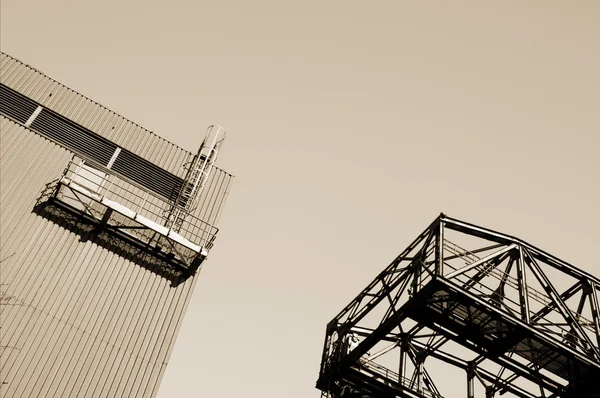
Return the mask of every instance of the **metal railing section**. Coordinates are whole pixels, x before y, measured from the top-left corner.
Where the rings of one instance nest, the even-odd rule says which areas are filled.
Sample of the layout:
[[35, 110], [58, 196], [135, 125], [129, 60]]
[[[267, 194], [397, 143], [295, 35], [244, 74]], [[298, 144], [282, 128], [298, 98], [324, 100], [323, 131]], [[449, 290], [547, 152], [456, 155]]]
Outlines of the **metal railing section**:
[[[535, 327], [555, 336], [563, 342], [567, 339], [572, 339], [583, 344], [584, 342], [572, 333], [570, 327], [566, 324], [562, 324], [548, 321], [544, 322], [548, 317], [552, 313], [562, 316], [555, 307], [550, 313], [535, 322]], [[522, 308], [520, 303], [512, 299], [505, 294], [500, 302], [496, 297], [496, 291], [485, 284], [481, 282], [475, 282], [470, 289], [470, 290], [497, 304], [506, 306], [519, 315]], [[499, 281], [506, 280], [505, 286], [512, 288], [515, 292], [515, 296], [518, 297], [518, 280], [514, 277], [497, 268], [491, 268], [486, 274]], [[463, 257], [472, 263], [481, 259], [478, 256], [448, 240], [444, 240], [444, 246], [448, 251], [457, 256]], [[539, 291], [530, 286], [527, 287], [528, 298], [545, 307], [553, 303], [546, 294]], [[579, 324], [595, 337], [595, 332], [592, 322], [581, 315], [577, 316]], [[469, 275], [463, 274], [456, 277], [456, 280], [465, 284], [472, 281]], [[489, 264], [486, 262], [474, 268], [477, 272], [483, 270]], [[443, 265], [453, 271], [457, 270], [457, 268], [445, 261]], [[530, 315], [534, 316], [534, 312], [530, 310]]]
[[[164, 228], [174, 204], [133, 182], [101, 166], [84, 162], [75, 158], [67, 166], [59, 182], [75, 184], [88, 192], [100, 203], [103, 199], [113, 202], [113, 209], [123, 214], [134, 213], [143, 217]], [[208, 250], [212, 247], [218, 228], [188, 213], [177, 232], [178, 235], [195, 244]], [[94, 211], [93, 206], [87, 206], [89, 210]], [[102, 217], [102, 214], [96, 214], [97, 217]]]
[[443, 396], [423, 386], [419, 388], [415, 379], [409, 379], [383, 366], [368, 360], [360, 361], [360, 366], [356, 370], [366, 370], [370, 373], [380, 377], [381, 381], [385, 384], [390, 381], [398, 384], [405, 388], [412, 390], [424, 396], [431, 398], [444, 398]]

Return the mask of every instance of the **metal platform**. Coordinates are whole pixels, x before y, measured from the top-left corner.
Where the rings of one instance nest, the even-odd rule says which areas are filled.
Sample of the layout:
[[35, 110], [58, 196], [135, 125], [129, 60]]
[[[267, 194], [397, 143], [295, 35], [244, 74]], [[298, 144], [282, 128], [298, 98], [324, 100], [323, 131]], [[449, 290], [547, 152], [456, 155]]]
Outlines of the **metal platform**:
[[442, 214], [351, 303], [329, 323], [317, 387], [328, 397], [360, 396], [365, 397], [450, 397], [436, 380], [435, 371], [428, 371], [425, 361], [437, 361], [436, 371], [444, 366], [463, 372], [468, 398], [476, 397], [475, 391], [488, 398], [503, 394], [525, 398], [550, 397], [591, 398], [600, 396], [600, 370], [598, 300], [600, 280], [519, 239], [447, 217]]
[[136, 241], [141, 246], [151, 251], [160, 252], [177, 265], [191, 271], [195, 271], [206, 257], [215, 240], [218, 229], [191, 214], [187, 214], [176, 227], [168, 221], [172, 218], [173, 203], [167, 199], [158, 195], [105, 167], [75, 158], [68, 165], [63, 174], [52, 186], [52, 200], [61, 204], [72, 211], [93, 221], [96, 225], [97, 232], [109, 232], [123, 234]]

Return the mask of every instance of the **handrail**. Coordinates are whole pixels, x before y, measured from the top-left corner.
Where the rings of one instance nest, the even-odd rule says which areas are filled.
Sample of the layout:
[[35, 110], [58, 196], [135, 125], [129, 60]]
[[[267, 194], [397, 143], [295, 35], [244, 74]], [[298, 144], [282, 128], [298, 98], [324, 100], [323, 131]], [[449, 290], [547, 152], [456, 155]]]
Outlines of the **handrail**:
[[[512, 276], [501, 270], [494, 268], [487, 273], [499, 281], [506, 277], [507, 285], [518, 291], [518, 281]], [[540, 304], [547, 306], [553, 302], [543, 293], [530, 286], [527, 287], [528, 297], [533, 299]], [[481, 260], [478, 256], [450, 241], [444, 238], [444, 246], [456, 255], [460, 257], [459, 251], [475, 259], [474, 261]], [[578, 320], [581, 325], [590, 331], [595, 334], [592, 321], [586, 318], [582, 315], [578, 315]], [[475, 289], [477, 291], [485, 294], [482, 289], [487, 289], [492, 293], [494, 291], [478, 281], [477, 285], [481, 286], [481, 289]], [[520, 303], [518, 303], [504, 295], [504, 299], [514, 304], [516, 310], [520, 309]], [[554, 326], [566, 333], [570, 332], [569, 328], [561, 327], [561, 325], [556, 325]], [[552, 331], [538, 322], [535, 323], [545, 330]], [[454, 270], [456, 268], [446, 262], [445, 265]], [[480, 269], [485, 267], [485, 263], [475, 268]], [[468, 281], [464, 279], [466, 277], [459, 277], [459, 280]]]
[[[172, 204], [160, 196], [108, 169], [93, 163], [71, 160], [65, 169], [61, 181], [67, 180], [87, 190], [90, 189], [95, 191], [91, 194], [97, 195], [99, 199], [105, 198], [112, 201], [130, 211], [145, 217], [164, 227]], [[218, 230], [215, 226], [189, 213], [182, 224], [179, 234], [190, 241], [208, 249], [211, 247]]]
[[[360, 362], [361, 367], [367, 368], [372, 372], [378, 374], [378, 375], [395, 383], [397, 383], [406, 388], [415, 389], [414, 381], [405, 377], [401, 376], [397, 373], [383, 366], [371, 361], [366, 360]], [[421, 394], [431, 398], [443, 398], [443, 396], [423, 386], [419, 392]]]

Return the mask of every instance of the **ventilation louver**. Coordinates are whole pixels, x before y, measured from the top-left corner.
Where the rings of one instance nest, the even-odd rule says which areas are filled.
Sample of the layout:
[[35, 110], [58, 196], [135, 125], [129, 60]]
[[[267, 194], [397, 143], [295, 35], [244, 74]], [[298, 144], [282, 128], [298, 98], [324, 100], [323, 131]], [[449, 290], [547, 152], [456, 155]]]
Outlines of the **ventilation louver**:
[[[97, 163], [106, 167], [117, 148], [116, 144], [67, 118], [47, 108], [43, 109], [30, 125], [31, 129], [71, 151], [85, 159]], [[165, 198], [171, 201], [175, 201], [183, 183], [182, 179], [158, 166], [127, 150], [122, 148], [111, 167], [111, 169], [115, 172]], [[0, 83], [0, 113], [24, 125], [40, 104], [5, 85]]]

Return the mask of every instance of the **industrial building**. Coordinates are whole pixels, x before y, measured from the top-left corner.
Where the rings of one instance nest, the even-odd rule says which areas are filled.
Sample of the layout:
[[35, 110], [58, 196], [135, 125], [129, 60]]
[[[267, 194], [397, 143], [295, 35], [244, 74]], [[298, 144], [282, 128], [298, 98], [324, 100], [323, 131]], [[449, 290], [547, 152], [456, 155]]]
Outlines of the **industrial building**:
[[0, 70], [0, 396], [4, 398], [55, 397], [152, 397], [156, 395], [201, 268], [215, 242], [218, 221], [233, 179], [232, 175], [214, 165], [226, 134], [220, 126], [210, 126], [207, 131], [197, 131], [199, 152], [191, 153], [71, 89], [7, 54], [1, 52]]
[[323, 398], [342, 398], [351, 397], [454, 398], [460, 396], [471, 398], [517, 397], [522, 398], [600, 398], [600, 354], [599, 279], [521, 239], [449, 217], [442, 213], [350, 303], [327, 325], [325, 342], [317, 386]]

